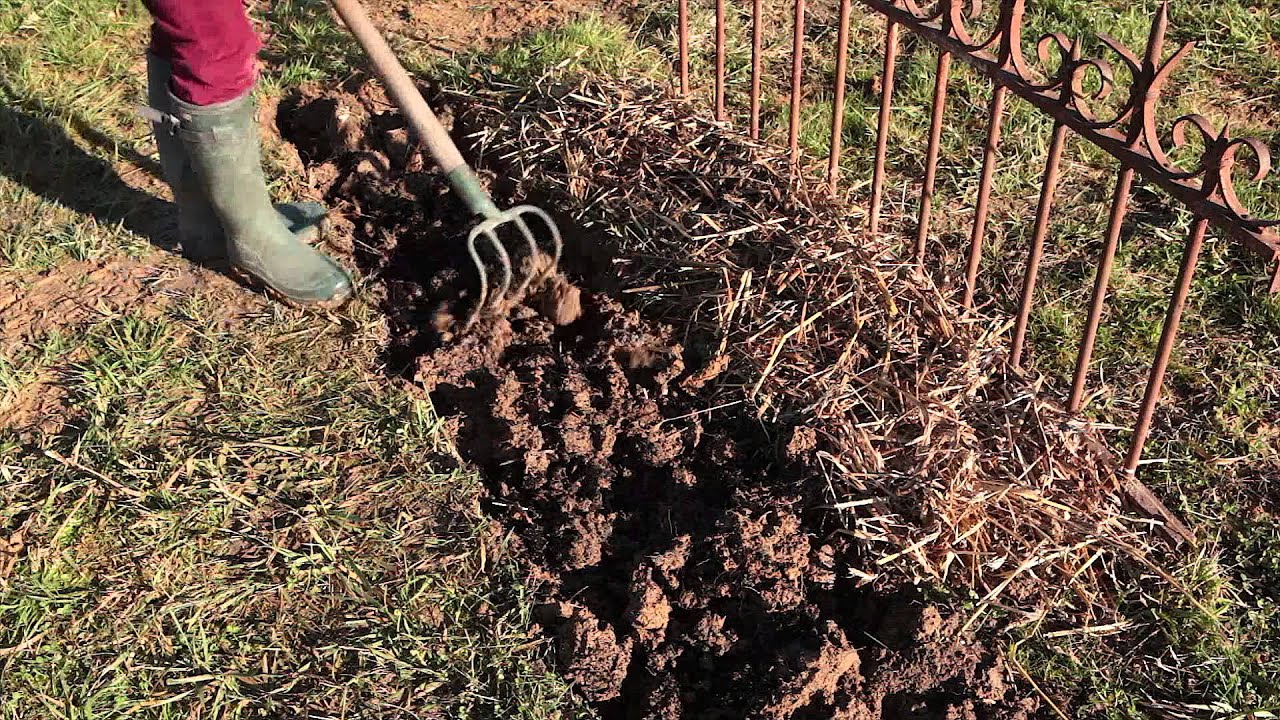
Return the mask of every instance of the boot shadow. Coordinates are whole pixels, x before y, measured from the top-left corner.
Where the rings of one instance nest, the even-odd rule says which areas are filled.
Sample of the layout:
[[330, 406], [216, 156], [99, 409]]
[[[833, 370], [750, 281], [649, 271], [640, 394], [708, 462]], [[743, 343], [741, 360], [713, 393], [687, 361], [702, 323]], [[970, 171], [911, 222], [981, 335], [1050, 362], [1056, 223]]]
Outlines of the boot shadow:
[[[108, 160], [84, 149], [74, 141], [63, 127], [48, 118], [56, 112], [41, 101], [24, 99], [7, 84], [0, 81], [0, 97], [9, 101], [0, 105], [0, 135], [5, 141], [0, 147], [0, 174], [45, 199], [110, 226], [121, 226], [161, 249], [172, 252], [177, 250], [176, 213], [172, 203], [127, 184]], [[77, 114], [72, 114], [70, 124], [77, 133], [96, 148], [125, 157], [143, 172], [160, 178], [160, 168], [156, 161], [122, 145], [92, 126]]]

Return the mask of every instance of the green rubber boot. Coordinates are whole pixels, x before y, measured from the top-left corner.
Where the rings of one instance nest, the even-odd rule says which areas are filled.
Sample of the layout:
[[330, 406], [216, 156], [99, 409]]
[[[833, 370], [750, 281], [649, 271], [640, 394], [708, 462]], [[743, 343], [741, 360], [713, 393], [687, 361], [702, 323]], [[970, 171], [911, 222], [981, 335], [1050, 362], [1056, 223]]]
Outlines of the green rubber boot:
[[[170, 127], [158, 123], [152, 126], [165, 180], [171, 189], [178, 212], [178, 233], [183, 255], [196, 262], [213, 262], [225, 260], [228, 254], [225, 234], [215, 212], [203, 193], [182, 143]], [[313, 243], [320, 239], [327, 224], [325, 206], [314, 202], [278, 203], [275, 208], [290, 230], [304, 242]], [[172, 116], [175, 111], [168, 91], [171, 74], [169, 62], [147, 53], [148, 105], [162, 114]]]
[[197, 106], [169, 96], [179, 125], [178, 134], [198, 183], [225, 233], [228, 259], [233, 267], [247, 274], [287, 300], [300, 304], [337, 303], [349, 297], [352, 291], [351, 280], [340, 265], [297, 238], [271, 203], [262, 168], [258, 134], [251, 96], [247, 93], [239, 98], [208, 106]]

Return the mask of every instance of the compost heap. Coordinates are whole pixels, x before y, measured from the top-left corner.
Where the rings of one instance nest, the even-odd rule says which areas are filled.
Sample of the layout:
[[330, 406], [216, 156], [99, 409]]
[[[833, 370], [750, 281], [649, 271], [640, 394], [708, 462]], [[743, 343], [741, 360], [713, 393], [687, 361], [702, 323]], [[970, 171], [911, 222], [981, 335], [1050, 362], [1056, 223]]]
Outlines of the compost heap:
[[[557, 209], [566, 233], [566, 280], [537, 285], [523, 304], [458, 336], [456, 320], [475, 291], [458, 233], [469, 221], [412, 147], [402, 120], [372, 84], [353, 84], [349, 92], [297, 98], [280, 111], [279, 127], [298, 147], [313, 181], [346, 220], [356, 256], [389, 320], [386, 363], [419, 382], [454, 428], [458, 450], [485, 478], [492, 514], [516, 535], [560, 669], [605, 718], [765, 718], [1014, 717], [1044, 713], [1057, 699], [1018, 689], [1001, 654], [973, 639], [994, 606], [1036, 622], [1104, 622], [1112, 612], [1099, 591], [1139, 540], [1120, 515], [1105, 445], [1037, 394], [1036, 379], [1004, 370], [1004, 338], [985, 317], [961, 318], [943, 292], [894, 255], [895, 241], [867, 239], [848, 210], [790, 181], [785, 156], [697, 116], [661, 92], [584, 83], [578, 87], [446, 96], [444, 115], [491, 178], [501, 205], [515, 198]], [[922, 580], [971, 592], [977, 603], [962, 615], [921, 602], [911, 586]]]

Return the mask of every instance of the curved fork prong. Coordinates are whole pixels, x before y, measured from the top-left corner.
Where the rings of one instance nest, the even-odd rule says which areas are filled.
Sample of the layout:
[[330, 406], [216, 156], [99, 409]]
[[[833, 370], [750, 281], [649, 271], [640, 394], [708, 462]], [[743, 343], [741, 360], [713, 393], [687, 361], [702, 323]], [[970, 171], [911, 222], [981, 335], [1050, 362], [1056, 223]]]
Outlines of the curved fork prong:
[[488, 292], [488, 278], [485, 266], [476, 246], [476, 240], [479, 234], [478, 228], [470, 233], [467, 240], [467, 250], [474, 264], [479, 280], [479, 291], [476, 302], [463, 328], [464, 332], [472, 327], [479, 317], [486, 304]]
[[[530, 229], [518, 212], [513, 211], [511, 215], [511, 221], [517, 225], [528, 246], [530, 262], [530, 268], [536, 267], [534, 264], [538, 253], [538, 249], [535, 237]], [[516, 291], [516, 296], [522, 296], [534, 278], [536, 273], [531, 271], [525, 274]]]
[[509, 291], [512, 277], [512, 265], [508, 253], [491, 227], [480, 231], [480, 235], [488, 241], [498, 258], [501, 269], [501, 282], [497, 284], [492, 293], [491, 307], [498, 307]]
[[[464, 327], [464, 331], [472, 326], [486, 307], [498, 307], [510, 291], [513, 274], [513, 268], [510, 256], [496, 232], [499, 227], [509, 221], [515, 224], [528, 245], [531, 259], [539, 252], [536, 237], [522, 215], [527, 214], [536, 215], [547, 227], [551, 234], [552, 250], [551, 261], [541, 276], [548, 276], [556, 272], [563, 250], [563, 240], [559, 228], [549, 214], [537, 207], [525, 205], [513, 208], [496, 217], [482, 222], [470, 231], [467, 242], [467, 251], [476, 269], [480, 287], [477, 301]], [[501, 272], [500, 280], [490, 287], [489, 276], [478, 248], [478, 239], [483, 238], [496, 256]], [[533, 272], [520, 280], [516, 295], [522, 294], [535, 277]]]
[[529, 205], [523, 205], [513, 209], [513, 212], [528, 213], [538, 216], [545, 224], [551, 232], [553, 248], [552, 261], [549, 272], [553, 272], [558, 266], [561, 257], [563, 245], [561, 233], [557, 225], [550, 215], [538, 207]]

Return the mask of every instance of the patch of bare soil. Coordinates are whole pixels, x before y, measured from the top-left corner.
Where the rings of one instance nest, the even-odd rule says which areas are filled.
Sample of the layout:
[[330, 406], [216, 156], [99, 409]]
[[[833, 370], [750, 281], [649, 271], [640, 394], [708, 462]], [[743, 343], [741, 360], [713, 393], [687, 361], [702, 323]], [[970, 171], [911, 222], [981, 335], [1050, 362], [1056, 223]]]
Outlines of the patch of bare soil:
[[632, 4], [626, 0], [518, 0], [511, 2], [496, 3], [473, 0], [374, 0], [370, 5], [380, 24], [387, 32], [417, 40], [440, 52], [455, 53], [487, 48], [538, 29], [563, 24], [576, 16], [587, 13], [612, 13]]
[[[966, 618], [949, 615], [907, 593], [884, 595], [855, 583], [848, 569], [858, 540], [823, 530], [812, 509], [825, 501], [813, 467], [816, 436], [811, 430], [762, 424], [738, 401], [724, 406], [723, 362], [687, 350], [681, 330], [625, 307], [596, 272], [572, 287], [561, 277], [504, 317], [488, 318], [472, 333], [454, 337], [452, 321], [475, 291], [458, 237], [468, 224], [437, 179], [397, 160], [404, 123], [360, 90], [301, 99], [281, 108], [280, 128], [299, 148], [313, 177], [329, 177], [328, 199], [346, 218], [357, 260], [377, 280], [373, 296], [389, 317], [388, 367], [414, 376], [453, 425], [458, 449], [485, 476], [490, 513], [519, 537], [523, 560], [539, 596], [538, 618], [554, 645], [560, 669], [605, 718], [929, 718], [1028, 717], [1041, 707], [1008, 683], [1001, 655], [960, 630]], [[577, 301], [577, 313], [556, 310]]]
[[[198, 290], [216, 300], [209, 303], [209, 312], [226, 321], [263, 302], [228, 278], [166, 255], [157, 254], [150, 261], [127, 259], [100, 261], [70, 261], [43, 273], [0, 273], [0, 358], [12, 359], [25, 347], [33, 346], [56, 333], [68, 334], [101, 320], [126, 313], [157, 314], [175, 298]], [[42, 368], [35, 375], [0, 391], [0, 431], [12, 431], [20, 437], [57, 432], [77, 418], [76, 410], [68, 405], [68, 392], [59, 368]]]
[[0, 348], [8, 349], [15, 344], [84, 322], [95, 316], [132, 305], [146, 292], [145, 280], [154, 273], [154, 268], [132, 260], [115, 260], [104, 265], [87, 261], [72, 262], [59, 266], [57, 270], [35, 277], [18, 275], [0, 276]]
[[32, 381], [0, 395], [0, 431], [7, 430], [13, 431], [21, 435], [58, 433], [74, 416], [67, 403], [67, 389], [58, 379], [47, 373], [43, 373]]
[[[95, 317], [119, 311], [134, 304], [147, 293], [145, 282], [154, 269], [131, 260], [117, 260], [105, 264], [83, 261], [68, 263], [40, 276], [0, 275], [0, 358], [9, 358], [22, 346], [50, 334], [85, 324]], [[11, 430], [19, 434], [56, 432], [74, 415], [66, 403], [67, 390], [50, 372], [42, 372], [28, 382], [5, 388], [0, 394], [0, 430]]]

